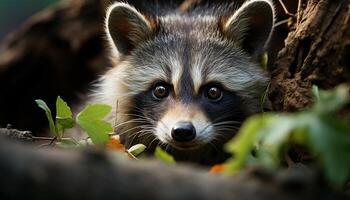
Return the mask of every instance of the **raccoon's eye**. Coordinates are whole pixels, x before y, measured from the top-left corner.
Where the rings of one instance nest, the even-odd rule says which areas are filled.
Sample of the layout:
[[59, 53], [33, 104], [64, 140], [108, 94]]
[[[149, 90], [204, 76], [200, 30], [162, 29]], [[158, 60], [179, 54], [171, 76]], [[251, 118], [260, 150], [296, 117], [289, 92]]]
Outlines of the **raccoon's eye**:
[[159, 83], [160, 84], [156, 84], [153, 90], [153, 94], [156, 99], [161, 99], [166, 98], [169, 94], [168, 88], [165, 84]]
[[217, 101], [221, 100], [222, 96], [223, 96], [222, 91], [222, 89], [220, 87], [216, 86], [212, 86], [208, 88], [206, 93], [207, 98], [213, 101]]

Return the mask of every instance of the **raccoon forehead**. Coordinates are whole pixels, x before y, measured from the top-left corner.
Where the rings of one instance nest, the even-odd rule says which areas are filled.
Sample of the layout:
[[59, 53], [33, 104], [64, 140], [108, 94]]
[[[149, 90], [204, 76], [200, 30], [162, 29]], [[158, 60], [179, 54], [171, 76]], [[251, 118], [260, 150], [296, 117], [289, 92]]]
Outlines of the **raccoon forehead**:
[[[188, 52], [184, 51], [184, 47], [189, 46], [187, 41], [182, 40], [164, 44], [161, 49], [151, 51], [146, 48], [140, 50], [140, 55], [136, 54], [132, 56], [124, 67], [122, 79], [124, 83], [129, 89], [130, 92], [135, 94], [146, 91], [151, 87], [154, 82], [159, 81], [164, 81], [173, 85], [175, 93], [178, 93], [181, 82], [185, 82], [189, 80], [181, 80], [186, 77], [193, 83], [193, 93], [197, 94], [202, 86], [210, 82], [217, 82], [221, 84], [226, 88], [232, 91], [236, 92], [242, 96], [252, 97], [254, 93], [259, 93], [263, 90], [267, 83], [268, 79], [262, 69], [256, 64], [250, 61], [250, 57], [246, 55], [238, 48], [231, 44], [225, 43], [222, 41], [210, 41], [196, 42], [192, 40]], [[187, 57], [188, 63], [184, 59], [184, 54], [188, 54]], [[182, 75], [189, 72], [188, 76]], [[176, 44], [175, 46], [170, 44]]]
[[179, 37], [184, 37], [189, 38], [193, 37], [198, 38], [213, 37], [217, 37], [220, 35], [219, 30], [219, 18], [215, 16], [205, 15], [187, 16], [179, 15], [173, 14], [175, 15], [170, 15], [164, 16], [159, 18], [159, 23], [160, 29], [168, 34], [170, 33]]
[[147, 56], [140, 58], [132, 59], [125, 65], [122, 71], [122, 82], [128, 89], [130, 95], [134, 95], [148, 90], [152, 87], [155, 82], [159, 81], [163, 81], [173, 85], [176, 89], [182, 73], [183, 68], [181, 67], [180, 60], [178, 59], [176, 54], [165, 59], [161, 55], [155, 56]]
[[200, 26], [204, 24], [208, 25], [209, 24], [214, 24], [218, 22], [218, 17], [209, 15], [199, 15], [187, 16], [176, 14], [170, 14], [172, 15], [168, 15], [159, 17], [159, 21], [161, 24], [161, 25], [170, 27], [171, 26], [179, 26], [188, 24], [192, 27]]
[[227, 46], [223, 45], [219, 45], [215, 47], [212, 44], [211, 48], [204, 48], [199, 46], [202, 50], [198, 49], [194, 55], [192, 66], [190, 71], [194, 86], [194, 91], [198, 92], [203, 85], [212, 82], [217, 82], [223, 85], [228, 90], [238, 93], [240, 96], [249, 98], [258, 97], [267, 85], [268, 81], [267, 75], [258, 64], [251, 62], [251, 58], [241, 51], [240, 48], [230, 45]]

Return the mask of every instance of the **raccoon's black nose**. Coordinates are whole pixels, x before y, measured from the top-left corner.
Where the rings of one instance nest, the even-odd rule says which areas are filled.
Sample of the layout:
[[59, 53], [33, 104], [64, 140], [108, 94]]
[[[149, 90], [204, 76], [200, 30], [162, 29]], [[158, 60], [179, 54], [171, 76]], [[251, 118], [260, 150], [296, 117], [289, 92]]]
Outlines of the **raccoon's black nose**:
[[196, 137], [196, 132], [195, 128], [191, 122], [188, 122], [183, 121], [176, 123], [174, 127], [172, 128], [171, 133], [173, 139], [178, 142], [188, 142], [192, 140]]

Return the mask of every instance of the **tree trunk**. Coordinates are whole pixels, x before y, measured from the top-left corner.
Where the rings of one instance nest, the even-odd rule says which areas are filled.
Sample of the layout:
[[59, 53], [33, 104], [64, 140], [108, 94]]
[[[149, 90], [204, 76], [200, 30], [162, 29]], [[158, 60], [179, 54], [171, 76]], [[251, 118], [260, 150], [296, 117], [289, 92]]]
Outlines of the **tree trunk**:
[[283, 111], [292, 111], [300, 109], [310, 105], [312, 98], [310, 94], [312, 85], [317, 85], [323, 88], [330, 88], [341, 83], [350, 82], [350, 70], [349, 63], [345, 64], [344, 59], [349, 60], [348, 53], [345, 49], [349, 50], [350, 40], [350, 0], [300, 0], [301, 5], [294, 21], [291, 26], [292, 28], [285, 42], [285, 46], [279, 53], [274, 65], [272, 72], [272, 79], [270, 93], [270, 97], [276, 110]]

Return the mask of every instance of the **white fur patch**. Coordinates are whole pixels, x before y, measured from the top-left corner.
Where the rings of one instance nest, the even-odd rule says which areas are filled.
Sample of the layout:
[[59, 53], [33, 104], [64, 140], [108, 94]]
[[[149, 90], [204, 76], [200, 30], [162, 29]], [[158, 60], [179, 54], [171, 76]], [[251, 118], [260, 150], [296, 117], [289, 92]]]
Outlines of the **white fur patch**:
[[174, 87], [175, 96], [179, 94], [179, 90], [181, 78], [181, 76], [183, 72], [183, 67], [180, 63], [178, 59], [174, 58], [171, 58], [170, 60], [171, 78], [171, 82]]
[[202, 144], [206, 144], [213, 139], [213, 128], [209, 120], [200, 109], [195, 106], [191, 105], [184, 105], [180, 103], [175, 103], [171, 106], [162, 118], [157, 124], [156, 131], [155, 133], [158, 139], [159, 139], [164, 143], [171, 144], [175, 143], [171, 135], [171, 131], [175, 124], [181, 121], [191, 122], [196, 130], [196, 136], [192, 143], [198, 147]]

